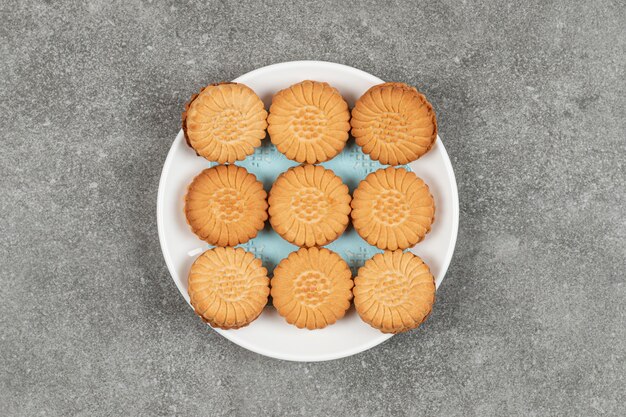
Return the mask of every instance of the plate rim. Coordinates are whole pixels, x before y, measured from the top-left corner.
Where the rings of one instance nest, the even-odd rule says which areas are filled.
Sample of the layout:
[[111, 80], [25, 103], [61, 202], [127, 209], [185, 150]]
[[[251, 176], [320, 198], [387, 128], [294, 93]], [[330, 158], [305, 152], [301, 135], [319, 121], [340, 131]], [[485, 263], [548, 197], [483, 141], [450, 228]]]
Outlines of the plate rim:
[[[208, 326], [222, 336], [234, 344], [261, 355], [276, 359], [298, 362], [318, 362], [338, 359], [348, 357], [368, 350], [388, 340], [395, 335], [383, 333], [378, 337], [366, 344], [339, 352], [312, 357], [305, 355], [281, 354], [251, 345], [237, 337], [234, 333]], [[184, 295], [185, 291], [171, 273], [175, 269], [171, 258], [165, 250], [167, 245], [164, 235], [164, 217], [163, 212], [165, 179], [170, 170], [174, 156], [175, 145], [179, 142], [184, 140], [184, 134], [181, 128], [172, 143], [165, 159], [159, 180], [156, 205], [157, 228], [161, 252], [169, 273], [183, 299], [191, 306], [190, 302]], [[449, 155], [439, 135], [437, 135], [437, 145], [441, 146], [441, 150], [444, 156], [444, 167], [451, 179], [450, 183], [452, 191], [452, 234], [443, 264], [440, 282], [444, 279], [454, 254], [458, 233], [460, 212], [457, 182]], [[365, 71], [347, 65], [325, 61], [311, 60], [299, 60], [272, 64], [254, 69], [232, 80], [237, 83], [241, 79], [256, 75], [260, 72], [269, 71], [279, 67], [317, 66], [345, 70], [358, 73], [378, 83], [385, 81]]]

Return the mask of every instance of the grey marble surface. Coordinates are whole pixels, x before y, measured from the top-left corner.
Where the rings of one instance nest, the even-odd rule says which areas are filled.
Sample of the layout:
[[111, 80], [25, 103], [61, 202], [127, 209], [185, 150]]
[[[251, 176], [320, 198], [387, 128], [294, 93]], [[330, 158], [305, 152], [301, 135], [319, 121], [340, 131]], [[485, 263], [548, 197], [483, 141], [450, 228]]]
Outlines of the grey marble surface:
[[[412, 3], [344, 2], [269, 3], [95, 1], [81, 6], [68, 2], [21, 2], [5, 0], [0, 3], [0, 415], [257, 415], [626, 416], [625, 156], [626, 152], [626, 5], [619, 1], [546, 1], [512, 2], [428, 1]], [[237, 347], [203, 325], [180, 296], [162, 260], [156, 229], [155, 204], [160, 171], [170, 145], [179, 129], [180, 111], [187, 98], [207, 82], [230, 79], [263, 65], [299, 59], [327, 60], [358, 67], [387, 80], [410, 82], [424, 91], [437, 109], [441, 134], [453, 162], [460, 193], [461, 225], [455, 255], [432, 316], [423, 327], [354, 357], [326, 363], [291, 363], [269, 359]]]

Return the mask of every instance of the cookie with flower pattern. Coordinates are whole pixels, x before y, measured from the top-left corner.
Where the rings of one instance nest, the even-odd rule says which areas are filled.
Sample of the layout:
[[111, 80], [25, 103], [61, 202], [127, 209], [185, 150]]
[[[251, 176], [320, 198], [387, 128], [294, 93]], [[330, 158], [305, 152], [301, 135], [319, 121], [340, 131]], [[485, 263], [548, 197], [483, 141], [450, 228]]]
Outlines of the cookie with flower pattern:
[[362, 149], [364, 153], [369, 154], [372, 159], [379, 161], [383, 164], [396, 165], [406, 164], [417, 159], [431, 149], [437, 139], [437, 123], [435, 113], [432, 106], [425, 97], [414, 88], [406, 84], [393, 82], [380, 84], [369, 89], [358, 99], [352, 111], [351, 126], [351, 132], [357, 143]]
[[369, 174], [358, 186], [353, 195], [351, 216], [353, 225], [358, 234], [369, 243], [379, 248], [392, 250], [409, 248], [420, 242], [431, 229], [431, 225], [434, 220], [435, 207], [433, 198], [426, 183], [414, 173], [402, 168], [387, 167]]
[[280, 262], [274, 271], [274, 275], [271, 281], [271, 292], [273, 303], [279, 314], [285, 318], [287, 322], [300, 328], [315, 329], [320, 329], [334, 323], [344, 316], [350, 305], [353, 283], [350, 270], [346, 262], [337, 254], [325, 248], [317, 248], [302, 248], [291, 254]]
[[317, 165], [305, 165], [292, 168], [280, 175], [275, 182], [270, 191], [268, 199], [270, 222], [274, 230], [286, 240], [295, 245], [304, 247], [323, 246], [335, 240], [341, 235], [348, 225], [351, 199], [348, 188], [333, 171]]
[[262, 265], [261, 261], [248, 252], [240, 248], [226, 248], [218, 247], [207, 251], [200, 255], [192, 265], [188, 279], [188, 291], [194, 311], [206, 322], [212, 326], [224, 329], [233, 329], [242, 327], [247, 325], [258, 317], [267, 303], [269, 292], [269, 280], [266, 269]]
[[407, 331], [418, 327], [430, 315], [435, 299], [435, 282], [428, 266], [417, 256], [409, 252], [403, 252], [398, 250], [377, 254], [366, 262], [358, 271], [353, 290], [355, 307], [362, 320], [385, 333], [397, 333]]
[[297, 162], [313, 164], [326, 161], [334, 157], [342, 151], [349, 137], [350, 123], [350, 112], [346, 102], [337, 90], [327, 83], [307, 80], [296, 84], [275, 94], [272, 100], [268, 120], [268, 131], [271, 140], [278, 150], [288, 158]]
[[265, 220], [267, 220], [267, 194], [256, 177], [244, 168], [234, 165], [219, 165], [204, 170], [190, 183], [185, 199], [184, 211], [188, 223], [193, 231], [198, 237], [215, 246], [234, 246], [246, 242], [256, 236], [259, 231], [263, 229]]
[[219, 83], [210, 85], [202, 89], [200, 93], [192, 96], [191, 100], [186, 104], [182, 117], [182, 125], [187, 143], [195, 150], [197, 154], [211, 161], [223, 164], [242, 160], [253, 153], [255, 148], [261, 146], [261, 140], [266, 136], [267, 114], [263, 103], [253, 90], [243, 84], [235, 83]]

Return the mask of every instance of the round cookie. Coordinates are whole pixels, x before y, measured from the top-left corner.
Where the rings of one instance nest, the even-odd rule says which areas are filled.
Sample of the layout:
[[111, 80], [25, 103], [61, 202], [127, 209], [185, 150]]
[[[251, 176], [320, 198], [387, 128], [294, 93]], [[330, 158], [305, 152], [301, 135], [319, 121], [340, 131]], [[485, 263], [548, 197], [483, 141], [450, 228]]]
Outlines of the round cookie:
[[297, 162], [313, 164], [326, 161], [336, 156], [344, 148], [349, 136], [350, 124], [350, 112], [347, 104], [338, 91], [326, 83], [314, 81], [304, 81], [276, 93], [273, 98], [268, 119], [268, 131], [271, 140], [278, 150], [288, 158]]
[[409, 248], [421, 241], [430, 230], [434, 217], [435, 208], [433, 198], [427, 185], [419, 177], [403, 168], [388, 167], [369, 174], [364, 180], [360, 182], [353, 194], [351, 218], [354, 228], [363, 239], [379, 248], [392, 250]]
[[267, 303], [269, 292], [269, 280], [266, 269], [262, 265], [261, 261], [248, 252], [240, 248], [222, 248], [218, 247], [207, 251], [200, 255], [192, 265], [188, 279], [188, 291], [194, 311], [206, 322], [212, 326], [224, 329], [233, 329], [242, 327], [247, 325], [258, 317]]
[[353, 290], [355, 307], [362, 320], [385, 333], [397, 333], [407, 331], [418, 327], [430, 315], [435, 299], [435, 281], [427, 265], [417, 256], [409, 252], [403, 252], [399, 250], [377, 254], [366, 262], [364, 266], [359, 269]]
[[274, 275], [271, 281], [271, 292], [273, 303], [279, 314], [285, 318], [287, 322], [300, 328], [319, 329], [334, 323], [344, 316], [350, 305], [353, 283], [350, 270], [346, 262], [337, 254], [325, 248], [301, 248], [296, 252], [292, 252], [287, 258], [282, 260], [274, 270]]
[[187, 142], [197, 153], [210, 161], [217, 162], [221, 164], [234, 162], [240, 160], [253, 153], [255, 148], [261, 145], [261, 141], [265, 135], [267, 113], [261, 100], [252, 89], [242, 84], [236, 83], [221, 83], [210, 85], [204, 88], [188, 102], [182, 115], [182, 127]]
[[392, 82], [378, 85], [371, 88], [360, 97], [352, 110], [351, 131], [358, 145], [362, 147], [363, 152], [370, 155], [372, 159], [379, 161], [383, 164], [398, 165], [406, 164], [417, 159], [431, 149], [437, 139], [437, 125], [435, 113], [431, 105], [426, 98], [413, 87], [406, 84]]
[[204, 170], [195, 178], [189, 186], [185, 199], [184, 209], [187, 221], [193, 231], [198, 237], [215, 246], [233, 246], [246, 242], [257, 235], [258, 231], [262, 230], [267, 216], [267, 194], [258, 180], [244, 168], [233, 165], [219, 165]]
[[308, 247], [325, 245], [337, 239], [343, 232], [349, 223], [350, 203], [351, 199], [348, 188], [333, 171], [316, 165], [304, 165], [292, 168], [280, 175], [275, 182], [270, 191], [268, 199], [270, 222], [274, 230], [286, 240], [295, 245]]

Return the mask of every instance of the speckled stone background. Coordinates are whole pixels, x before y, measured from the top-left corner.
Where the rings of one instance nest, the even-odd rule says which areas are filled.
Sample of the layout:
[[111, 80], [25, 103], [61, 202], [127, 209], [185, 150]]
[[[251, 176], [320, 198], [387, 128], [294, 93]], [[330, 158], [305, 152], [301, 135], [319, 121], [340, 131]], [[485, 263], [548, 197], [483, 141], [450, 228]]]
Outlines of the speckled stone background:
[[[625, 158], [626, 154], [626, 3], [619, 1], [540, 1], [516, 2], [426, 1], [413, 3], [343, 2], [269, 3], [96, 1], [80, 6], [73, 3], [1, 1], [0, 10], [0, 414], [10, 416], [59, 415], [263, 415], [626, 416]], [[155, 209], [160, 170], [179, 127], [180, 111], [187, 98], [207, 82], [230, 79], [263, 65], [298, 59], [328, 60], [354, 66], [386, 79], [412, 83], [424, 91], [437, 109], [441, 134], [453, 162], [460, 192], [461, 223], [455, 256], [440, 290], [434, 313], [423, 327], [354, 357], [326, 363], [290, 363], [259, 356], [230, 343], [198, 320], [179, 294], [162, 259], [157, 235]]]

